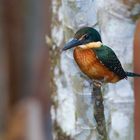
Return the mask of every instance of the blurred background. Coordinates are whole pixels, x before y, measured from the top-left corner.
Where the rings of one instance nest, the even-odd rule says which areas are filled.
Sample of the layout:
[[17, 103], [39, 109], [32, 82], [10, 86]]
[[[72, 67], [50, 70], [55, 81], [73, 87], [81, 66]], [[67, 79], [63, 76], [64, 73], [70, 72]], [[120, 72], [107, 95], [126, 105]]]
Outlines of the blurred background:
[[45, 42], [45, 35], [50, 33], [51, 11], [51, 0], [0, 0], [0, 140], [6, 139], [9, 140], [23, 140], [27, 139], [34, 140], [41, 140], [45, 139], [50, 140], [52, 139], [51, 134], [51, 123], [49, 107], [50, 108], [49, 70], [49, 61], [48, 48]]
[[[49, 88], [50, 78], [50, 71], [49, 50], [45, 41], [45, 34], [50, 35], [51, 29], [51, 0], [2, 0], [0, 2], [0, 140], [6, 139], [7, 140], [52, 140], [52, 129], [50, 113], [51, 100], [50, 95], [52, 90]], [[140, 139], [140, 80], [136, 78], [134, 87], [135, 89], [135, 97], [136, 101], [135, 108], [135, 128], [136, 140]], [[134, 44], [134, 71], [140, 72], [140, 30], [140, 22], [138, 22], [136, 30]]]

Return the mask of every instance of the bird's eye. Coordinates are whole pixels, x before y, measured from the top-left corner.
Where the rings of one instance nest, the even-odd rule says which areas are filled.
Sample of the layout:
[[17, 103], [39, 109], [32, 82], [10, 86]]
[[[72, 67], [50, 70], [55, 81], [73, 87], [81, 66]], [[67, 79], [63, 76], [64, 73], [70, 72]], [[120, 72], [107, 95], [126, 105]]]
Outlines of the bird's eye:
[[89, 37], [89, 35], [87, 33], [84, 37], [84, 39], [88, 39]]

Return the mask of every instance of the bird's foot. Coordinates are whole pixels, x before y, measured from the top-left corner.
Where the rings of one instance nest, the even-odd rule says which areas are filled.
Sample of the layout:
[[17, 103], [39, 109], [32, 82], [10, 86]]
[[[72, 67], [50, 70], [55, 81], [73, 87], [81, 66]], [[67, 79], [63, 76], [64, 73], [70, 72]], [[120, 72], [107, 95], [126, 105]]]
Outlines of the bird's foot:
[[99, 88], [103, 85], [103, 81], [95, 80], [93, 80], [93, 85]]
[[79, 73], [80, 77], [87, 80], [89, 83], [91, 87], [93, 85], [99, 88], [102, 86], [103, 86], [105, 79], [99, 80], [93, 80], [89, 78], [85, 75], [80, 72]]

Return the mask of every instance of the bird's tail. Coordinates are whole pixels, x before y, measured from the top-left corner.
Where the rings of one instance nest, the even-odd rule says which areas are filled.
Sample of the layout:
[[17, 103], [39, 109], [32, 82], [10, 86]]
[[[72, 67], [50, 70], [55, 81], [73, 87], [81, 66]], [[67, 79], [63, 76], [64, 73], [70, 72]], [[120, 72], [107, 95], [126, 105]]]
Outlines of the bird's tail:
[[126, 75], [129, 77], [140, 77], [140, 74], [130, 72], [126, 72]]

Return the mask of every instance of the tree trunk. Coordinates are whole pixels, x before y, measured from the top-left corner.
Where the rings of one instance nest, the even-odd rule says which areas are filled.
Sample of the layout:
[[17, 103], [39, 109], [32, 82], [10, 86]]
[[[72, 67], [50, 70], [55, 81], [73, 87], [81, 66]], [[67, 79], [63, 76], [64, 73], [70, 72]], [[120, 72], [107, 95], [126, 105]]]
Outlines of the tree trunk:
[[[114, 1], [92, 0], [75, 0], [77, 1], [69, 0], [53, 0], [52, 3], [52, 41], [47, 36], [47, 41], [50, 45], [50, 49], [52, 78], [51, 86], [53, 90], [52, 99], [53, 97], [53, 104], [51, 110], [54, 132], [53, 130], [53, 135], [55, 140], [65, 140], [69, 139], [80, 140], [96, 140], [103, 139], [99, 134], [98, 125], [94, 115], [95, 111], [95, 106], [93, 107], [95, 100], [92, 100], [92, 92], [93, 88], [88, 81], [87, 78], [83, 77], [74, 60], [72, 54], [72, 50], [67, 51], [62, 53], [61, 50], [63, 46], [65, 41], [68, 41], [79, 28], [83, 26], [90, 26], [95, 28], [99, 30], [101, 34], [104, 45], [105, 44], [112, 48], [116, 53], [125, 69], [129, 71], [132, 70], [133, 50], [133, 35], [135, 27], [135, 23], [138, 16], [139, 11], [139, 6], [138, 4], [126, 1], [122, 2], [121, 0]], [[104, 102], [104, 112], [106, 120], [107, 138], [109, 140], [133, 140], [133, 106], [134, 102], [133, 93], [133, 87], [132, 85], [133, 81], [128, 79], [129, 80], [123, 80], [115, 84], [109, 84], [104, 86], [102, 90], [103, 94]]]

